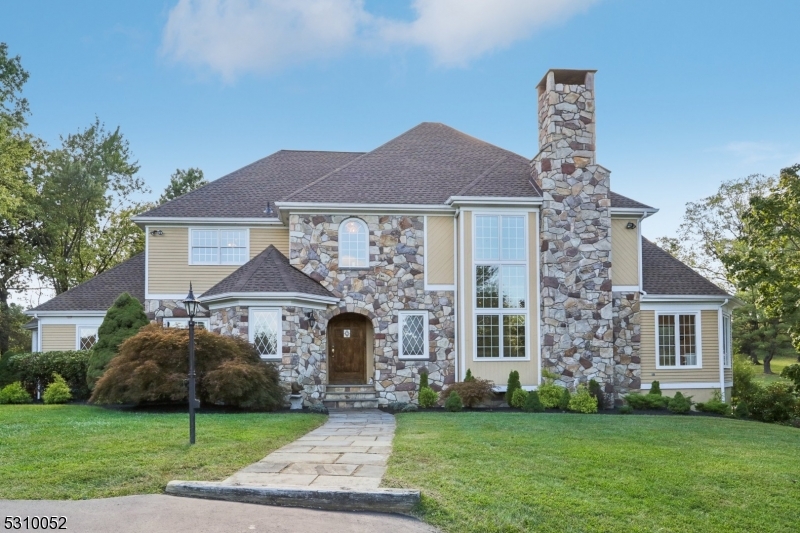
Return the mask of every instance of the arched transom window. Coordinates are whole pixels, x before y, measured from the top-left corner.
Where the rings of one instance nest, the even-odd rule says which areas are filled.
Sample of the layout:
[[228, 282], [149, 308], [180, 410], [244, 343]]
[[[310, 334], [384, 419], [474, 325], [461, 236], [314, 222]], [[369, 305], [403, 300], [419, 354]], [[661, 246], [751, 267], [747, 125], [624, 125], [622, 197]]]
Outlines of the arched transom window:
[[356, 219], [349, 219], [342, 222], [339, 228], [339, 266], [349, 268], [364, 268], [368, 266], [368, 253], [369, 245], [368, 230], [366, 225], [362, 220]]

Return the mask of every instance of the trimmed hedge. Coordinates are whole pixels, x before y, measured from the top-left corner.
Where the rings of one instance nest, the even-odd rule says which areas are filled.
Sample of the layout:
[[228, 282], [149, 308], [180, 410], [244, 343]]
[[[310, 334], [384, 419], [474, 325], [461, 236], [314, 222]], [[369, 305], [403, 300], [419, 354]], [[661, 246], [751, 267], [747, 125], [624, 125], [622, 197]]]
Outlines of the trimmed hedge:
[[35, 392], [37, 383], [41, 384], [43, 391], [53, 380], [53, 374], [58, 374], [62, 376], [69, 386], [73, 399], [82, 400], [89, 398], [89, 390], [86, 383], [86, 375], [90, 350], [80, 351], [57, 351], [17, 354], [8, 359], [6, 374], [13, 376], [13, 381], [21, 381], [29, 392]]

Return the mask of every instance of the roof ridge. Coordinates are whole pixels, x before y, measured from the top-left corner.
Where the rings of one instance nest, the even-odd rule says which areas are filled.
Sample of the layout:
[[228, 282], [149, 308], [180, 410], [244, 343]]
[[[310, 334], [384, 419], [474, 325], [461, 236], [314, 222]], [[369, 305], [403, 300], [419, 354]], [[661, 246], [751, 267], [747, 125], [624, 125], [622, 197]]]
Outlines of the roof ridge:
[[274, 153], [283, 152], [289, 152], [312, 153], [327, 153], [350, 154], [363, 154], [367, 152], [357, 151], [333, 150], [311, 150], [289, 149], [281, 149]]
[[483, 172], [479, 174], [476, 178], [460, 190], [458, 192], [455, 196], [460, 196], [464, 193], [468, 191], [487, 175], [494, 169], [504, 161], [508, 159], [508, 155], [503, 155]]
[[247, 265], [250, 265], [248, 269], [243, 272], [241, 277], [234, 286], [235, 289], [242, 289], [259, 269], [262, 262], [268, 258], [270, 249], [275, 249], [274, 245], [270, 244], [258, 254], [244, 265], [240, 269]]

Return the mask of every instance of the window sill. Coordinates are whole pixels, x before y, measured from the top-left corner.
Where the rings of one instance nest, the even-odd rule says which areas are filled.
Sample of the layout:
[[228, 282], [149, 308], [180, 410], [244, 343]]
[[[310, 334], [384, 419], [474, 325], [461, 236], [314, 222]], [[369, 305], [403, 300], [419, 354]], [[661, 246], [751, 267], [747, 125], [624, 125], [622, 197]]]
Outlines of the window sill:
[[428, 356], [398, 356], [398, 359], [402, 361], [430, 361], [430, 357]]
[[531, 361], [531, 357], [516, 357], [518, 358], [512, 357], [473, 357], [473, 362], [489, 361], [494, 362], [512, 362], [527, 361]]
[[699, 370], [703, 368], [700, 364], [695, 366], [656, 366], [656, 370]]

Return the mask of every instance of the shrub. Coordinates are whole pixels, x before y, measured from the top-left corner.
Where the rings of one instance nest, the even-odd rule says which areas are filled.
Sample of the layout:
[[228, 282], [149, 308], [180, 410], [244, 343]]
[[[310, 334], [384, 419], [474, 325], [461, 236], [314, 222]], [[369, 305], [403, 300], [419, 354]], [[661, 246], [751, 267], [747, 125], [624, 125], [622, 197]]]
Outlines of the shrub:
[[[186, 403], [188, 395], [186, 377], [188, 370], [188, 330], [164, 328], [157, 324], [150, 324], [122, 344], [118, 356], [114, 357], [103, 376], [96, 384], [90, 401], [99, 404], [117, 403], [172, 402]], [[197, 383], [197, 397], [203, 402], [253, 409], [273, 410], [283, 406], [285, 392], [279, 382], [279, 375], [276, 367], [261, 360], [255, 349], [244, 340], [199, 330], [195, 332], [195, 344]]]
[[420, 407], [426, 408], [430, 408], [435, 406], [437, 402], [438, 398], [437, 393], [430, 388], [426, 387], [420, 390], [418, 399]]
[[520, 388], [515, 390], [511, 399], [510, 406], [516, 408], [522, 408], [527, 400], [528, 392]]
[[38, 383], [45, 387], [56, 373], [63, 377], [70, 387], [73, 398], [78, 399], [85, 399], [89, 397], [89, 392], [86, 382], [86, 375], [90, 351], [83, 350], [81, 351], [55, 351], [18, 354], [10, 357], [8, 361], [8, 370], [29, 390], [35, 390]]
[[691, 400], [691, 396], [685, 397], [679, 390], [673, 398], [669, 400], [668, 407], [669, 411], [673, 413], [680, 414], [685, 414], [689, 412], [693, 403]]
[[0, 404], [18, 404], [31, 403], [32, 399], [20, 382], [16, 382], [8, 385], [0, 390]]
[[785, 378], [791, 380], [794, 384], [796, 390], [800, 390], [800, 364], [794, 364], [784, 368], [780, 375]]
[[427, 371], [423, 371], [421, 372], [420, 373], [420, 377], [419, 392], [422, 392], [423, 389], [429, 388], [428, 373]]
[[448, 411], [453, 412], [460, 412], [463, 408], [463, 403], [461, 397], [457, 391], [453, 391], [449, 395], [445, 403], [445, 407]]
[[758, 386], [756, 391], [748, 404], [749, 411], [750, 415], [753, 419], [765, 422], [785, 422], [791, 419], [794, 415], [797, 408], [797, 399], [790, 384], [784, 382], [776, 381], [764, 386]]
[[0, 388], [20, 380], [11, 364], [11, 358], [15, 353], [8, 351], [0, 355]]
[[744, 356], [738, 355], [733, 359], [733, 376], [732, 403], [737, 404], [741, 401], [750, 402], [753, 396], [758, 391], [758, 386], [755, 380], [755, 368], [751, 361]]
[[559, 401], [558, 406], [562, 411], [568, 410], [571, 398], [571, 394], [568, 388], [563, 388]]
[[310, 405], [308, 409], [310, 413], [329, 415], [329, 411], [327, 407], [321, 402], [315, 402]]
[[418, 406], [412, 403], [407, 403], [401, 410], [400, 412], [414, 412], [418, 411]]
[[442, 394], [442, 399], [446, 401], [452, 393], [457, 393], [464, 406], [472, 408], [489, 398], [493, 393], [493, 381], [477, 378], [473, 378], [471, 381], [451, 384]]
[[749, 409], [746, 401], [740, 400], [736, 405], [734, 412], [734, 417], [741, 419], [745, 419], [750, 416]]
[[660, 383], [657, 379], [651, 383], [651, 387], [648, 393], [648, 394], [653, 395], [662, 396], [662, 393], [660, 387]]
[[631, 393], [625, 396], [626, 401], [633, 409], [640, 410], [658, 410], [666, 408], [670, 398], [657, 395], [635, 393]]
[[731, 414], [731, 409], [730, 405], [721, 401], [716, 399], [713, 399], [707, 402], [697, 403], [696, 402], [695, 407], [698, 411], [705, 412], [714, 413], [722, 415], [727, 416]]
[[402, 412], [404, 408], [408, 405], [410, 405], [406, 402], [389, 402], [387, 406], [387, 409], [393, 412]]
[[56, 373], [53, 373], [53, 381], [48, 385], [43, 394], [43, 400], [45, 404], [62, 404], [68, 402], [73, 398], [68, 385], [63, 377]]
[[528, 393], [526, 398], [525, 403], [522, 408], [525, 412], [544, 412], [544, 407], [540, 399], [538, 391], [532, 391]]
[[538, 387], [538, 394], [542, 405], [546, 408], [554, 408], [558, 407], [564, 388], [557, 385], [551, 382], [545, 382]]
[[86, 379], [89, 389], [93, 389], [96, 383], [100, 379], [107, 368], [109, 363], [117, 354], [120, 346], [124, 341], [137, 333], [141, 328], [149, 323], [142, 304], [128, 293], [124, 292], [119, 296], [108, 310], [98, 331], [98, 338], [96, 343], [92, 348], [89, 360]]
[[512, 403], [514, 392], [517, 390], [521, 390], [521, 385], [518, 371], [514, 370], [510, 372], [509, 377], [507, 383], [507, 389], [505, 395], [505, 401], [511, 406], [513, 406]]
[[598, 406], [597, 399], [591, 395], [587, 386], [583, 384], [578, 386], [575, 394], [570, 397], [568, 404], [568, 410], [575, 412], [587, 414], [596, 413], [598, 412]]
[[605, 398], [602, 389], [601, 385], [594, 379], [590, 379], [588, 384], [588, 388], [589, 392], [597, 401], [598, 409], [603, 409], [605, 404]]
[[474, 380], [474, 378], [472, 374], [471, 369], [467, 369], [467, 371], [465, 377], [464, 382], [469, 382]]
[[625, 404], [627, 405], [622, 405], [619, 409], [619, 413], [624, 415], [633, 414], [633, 408], [629, 405]]

